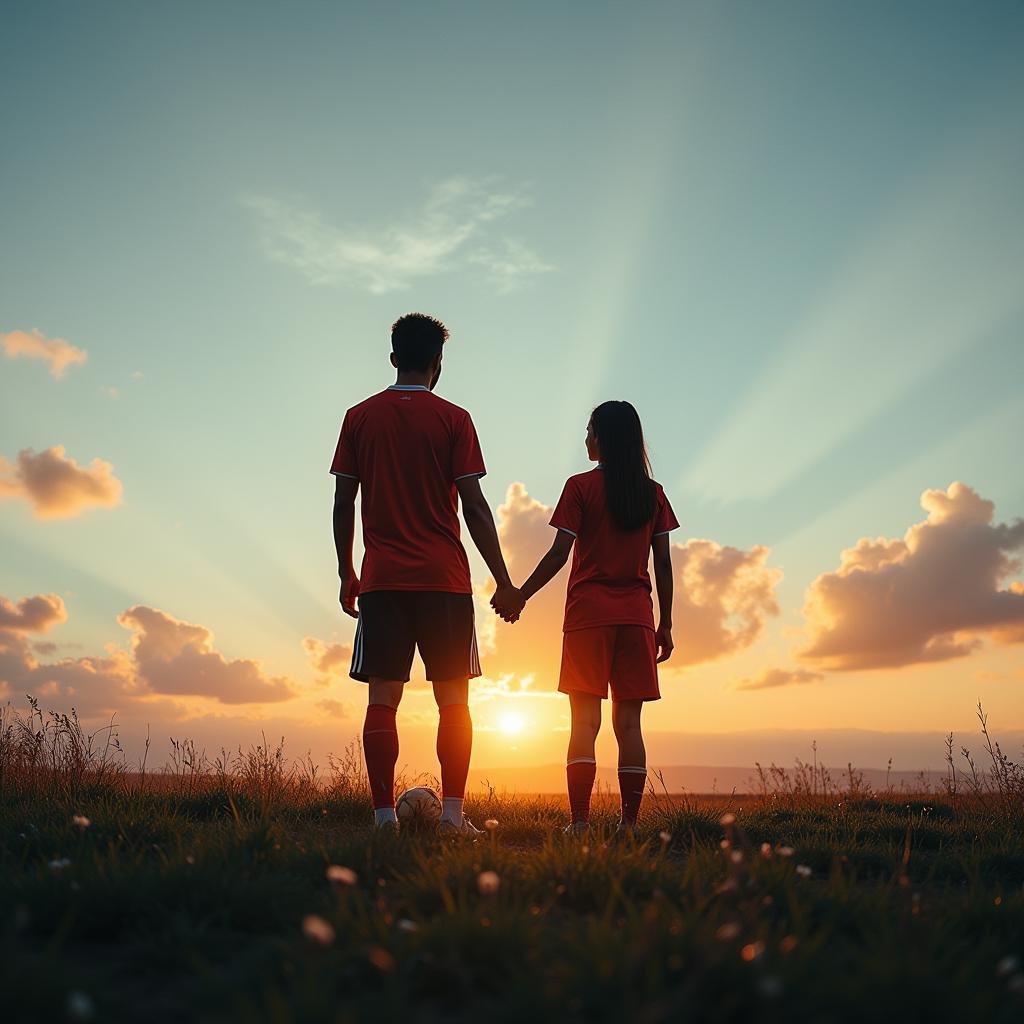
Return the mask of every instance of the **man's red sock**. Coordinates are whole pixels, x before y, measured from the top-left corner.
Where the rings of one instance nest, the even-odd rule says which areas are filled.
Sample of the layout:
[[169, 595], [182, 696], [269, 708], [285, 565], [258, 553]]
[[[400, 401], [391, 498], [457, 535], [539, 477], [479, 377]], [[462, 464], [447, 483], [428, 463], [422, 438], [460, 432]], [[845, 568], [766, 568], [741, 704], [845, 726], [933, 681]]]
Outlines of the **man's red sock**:
[[647, 771], [645, 766], [620, 766], [618, 770], [618, 778], [621, 800], [621, 816], [624, 823], [630, 825], [635, 824], [646, 785]]
[[567, 784], [572, 822], [589, 822], [591, 796], [596, 774], [596, 761], [592, 758], [575, 758], [568, 761], [566, 767]]
[[385, 705], [372, 704], [367, 707], [363, 733], [363, 749], [374, 808], [395, 807], [394, 778], [399, 749], [399, 744], [396, 720], [396, 709]]
[[441, 768], [442, 791], [445, 799], [463, 799], [470, 765], [473, 733], [471, 716], [467, 704], [440, 706], [436, 749]]

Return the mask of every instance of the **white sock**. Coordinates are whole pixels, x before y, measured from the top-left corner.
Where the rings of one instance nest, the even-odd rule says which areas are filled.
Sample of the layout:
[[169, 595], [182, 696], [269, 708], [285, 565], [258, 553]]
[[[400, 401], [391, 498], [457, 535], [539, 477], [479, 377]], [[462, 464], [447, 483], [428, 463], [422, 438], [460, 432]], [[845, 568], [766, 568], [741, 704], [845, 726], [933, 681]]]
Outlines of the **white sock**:
[[444, 797], [441, 820], [451, 822], [458, 825], [462, 824], [464, 798]]
[[389, 823], [398, 824], [396, 812], [394, 807], [383, 807], [381, 808], [376, 808], [374, 812], [375, 818], [375, 826], [380, 826]]

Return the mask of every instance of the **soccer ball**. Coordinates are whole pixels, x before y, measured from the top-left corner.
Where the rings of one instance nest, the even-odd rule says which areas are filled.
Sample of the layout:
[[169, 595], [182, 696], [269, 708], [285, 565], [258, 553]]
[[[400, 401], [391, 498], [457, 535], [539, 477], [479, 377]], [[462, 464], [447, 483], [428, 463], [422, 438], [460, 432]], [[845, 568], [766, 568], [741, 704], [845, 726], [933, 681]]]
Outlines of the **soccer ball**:
[[419, 827], [437, 824], [440, 818], [442, 805], [439, 797], [433, 790], [427, 787], [416, 787], [404, 791], [399, 797], [396, 803], [396, 814], [403, 826], [412, 827]]

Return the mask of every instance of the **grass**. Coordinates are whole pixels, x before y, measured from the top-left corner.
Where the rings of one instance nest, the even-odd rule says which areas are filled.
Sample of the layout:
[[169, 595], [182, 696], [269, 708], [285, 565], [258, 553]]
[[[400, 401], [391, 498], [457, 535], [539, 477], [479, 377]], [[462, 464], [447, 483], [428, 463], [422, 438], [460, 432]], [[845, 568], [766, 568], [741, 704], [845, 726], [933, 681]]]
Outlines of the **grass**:
[[638, 843], [609, 844], [615, 809], [609, 797], [598, 798], [594, 836], [585, 844], [563, 839], [563, 800], [484, 793], [467, 801], [471, 817], [498, 822], [477, 845], [443, 845], [428, 831], [379, 836], [366, 826], [371, 810], [354, 751], [323, 779], [264, 745], [216, 764], [152, 774], [127, 771], [103, 741], [83, 755], [84, 736], [75, 720], [36, 713], [30, 732], [0, 717], [0, 920], [4, 1018], [10, 1021], [617, 1021], [1020, 1021], [1024, 1012], [1024, 818], [1020, 803], [981, 782], [977, 791], [918, 795], [840, 791], [809, 795], [790, 783], [746, 798], [649, 797]]

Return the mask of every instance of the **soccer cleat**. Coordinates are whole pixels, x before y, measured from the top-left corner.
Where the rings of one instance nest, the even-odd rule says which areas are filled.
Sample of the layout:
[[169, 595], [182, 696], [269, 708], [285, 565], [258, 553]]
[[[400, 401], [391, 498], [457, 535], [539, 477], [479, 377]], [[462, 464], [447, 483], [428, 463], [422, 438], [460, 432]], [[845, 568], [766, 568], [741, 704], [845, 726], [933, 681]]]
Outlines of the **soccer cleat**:
[[486, 832], [475, 827], [464, 813], [460, 824], [442, 818], [437, 827], [437, 833], [439, 837], [447, 839], [467, 839], [474, 840], [486, 836]]
[[374, 827], [376, 832], [382, 834], [397, 835], [399, 828], [397, 821], [386, 820], [380, 823], [376, 823]]
[[586, 821], [574, 821], [564, 827], [562, 831], [565, 836], [572, 839], [578, 839], [587, 838], [590, 834], [590, 824]]
[[612, 842], [620, 843], [625, 842], [639, 842], [639, 837], [637, 827], [635, 823], [628, 823], [620, 820], [611, 838]]

